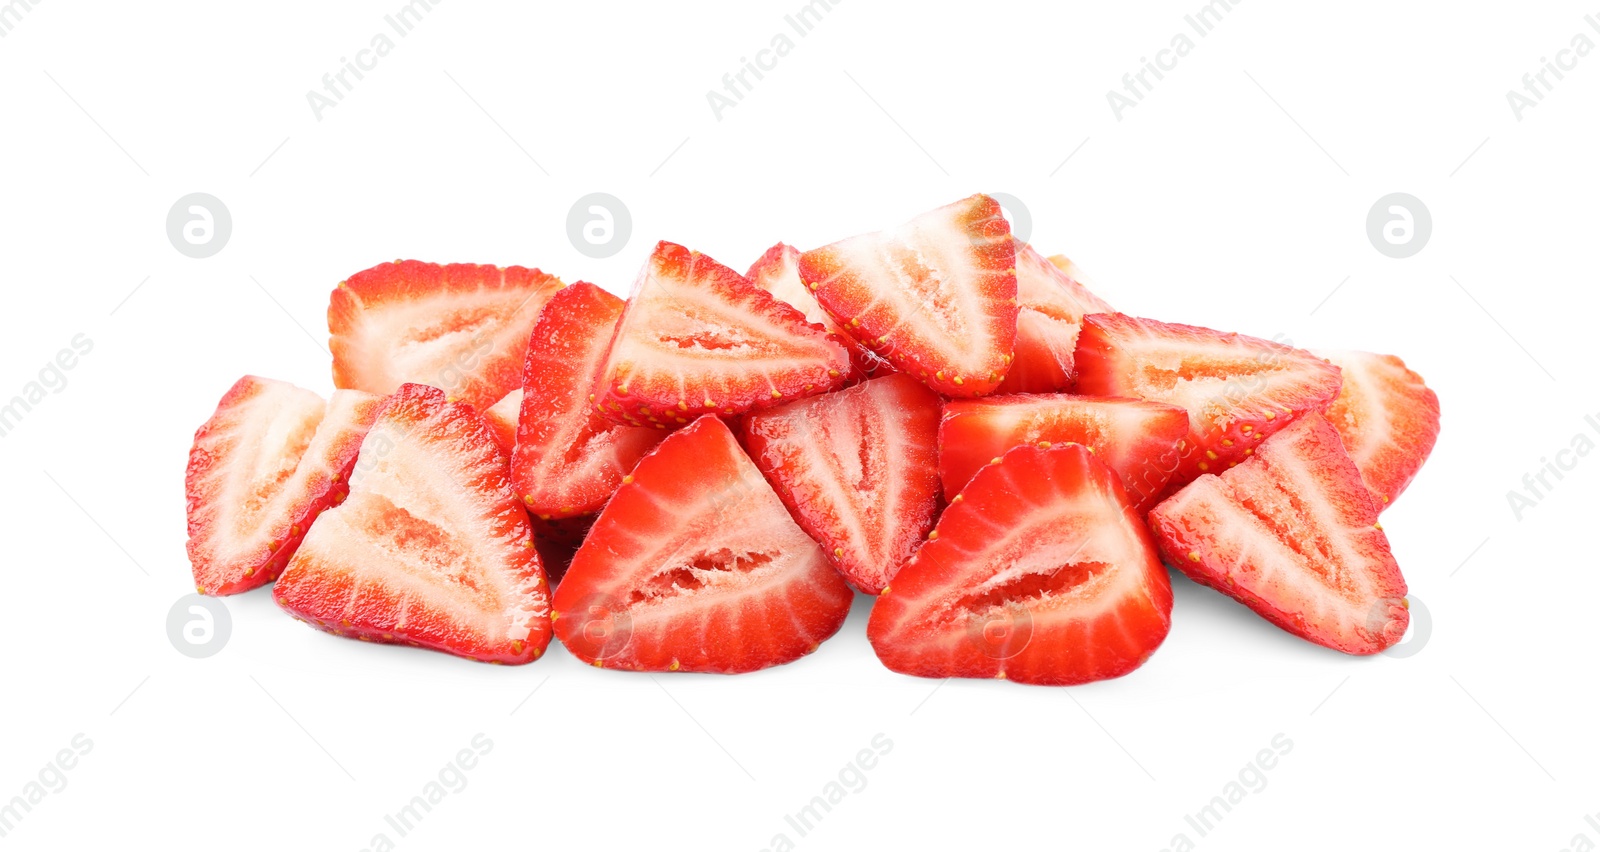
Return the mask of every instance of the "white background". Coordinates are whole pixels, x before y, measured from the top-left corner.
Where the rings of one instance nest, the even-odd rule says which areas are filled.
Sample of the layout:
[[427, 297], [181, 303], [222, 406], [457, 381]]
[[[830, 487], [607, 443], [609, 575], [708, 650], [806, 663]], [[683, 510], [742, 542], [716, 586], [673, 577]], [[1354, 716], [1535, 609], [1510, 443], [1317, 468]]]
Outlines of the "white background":
[[[0, 265], [4, 288], [0, 400], [11, 398], [80, 332], [95, 348], [0, 444], [0, 514], [6, 525], [0, 636], [5, 646], [0, 801], [17, 794], [80, 732], [94, 747], [0, 843], [19, 848], [121, 847], [147, 836], [165, 848], [363, 848], [382, 830], [401, 848], [768, 848], [780, 832], [802, 849], [1012, 847], [1158, 850], [1182, 833], [1198, 848], [1568, 848], [1600, 806], [1593, 718], [1595, 553], [1579, 541], [1595, 525], [1600, 458], [1585, 458], [1518, 521], [1505, 497], [1600, 415], [1595, 377], [1598, 57], [1588, 56], [1518, 121], [1504, 94], [1588, 26], [1594, 4], [1241, 4], [1203, 39], [1182, 20], [1201, 0], [1131, 4], [892, 4], [845, 0], [719, 122], [705, 94], [773, 38], [802, 0], [708, 4], [442, 3], [319, 122], [305, 94], [380, 31], [401, 0], [275, 4], [50, 2], [24, 13], [0, 42]], [[906, 678], [879, 667], [864, 637], [865, 598], [839, 636], [801, 663], [748, 676], [642, 676], [585, 668], [559, 647], [529, 667], [503, 668], [324, 636], [281, 615], [264, 590], [228, 599], [233, 638], [217, 657], [192, 661], [168, 644], [166, 613], [192, 587], [184, 547], [183, 469], [192, 433], [235, 379], [248, 371], [331, 391], [324, 314], [329, 288], [350, 273], [394, 257], [529, 265], [625, 293], [655, 239], [678, 240], [741, 269], [779, 238], [805, 248], [889, 224], [976, 191], [1007, 192], [1025, 203], [1039, 249], [1071, 254], [1122, 311], [1316, 345], [1400, 353], [1440, 393], [1445, 429], [1428, 467], [1383, 521], [1413, 592], [1433, 617], [1425, 648], [1408, 657], [1348, 658], [1289, 637], [1230, 601], [1178, 579], [1171, 637], [1146, 666], [1124, 679], [1069, 690]], [[1368, 243], [1364, 221], [1376, 198], [1397, 190], [1421, 197], [1433, 214], [1432, 241], [1412, 259], [1390, 260]], [[566, 241], [568, 207], [594, 190], [619, 196], [632, 212], [633, 240], [611, 259], [586, 259]], [[163, 230], [172, 202], [197, 190], [221, 197], [233, 214], [232, 240], [209, 260], [179, 255]], [[494, 748], [408, 837], [384, 824], [480, 731]], [[894, 748], [805, 838], [786, 823], [880, 732]], [[1207, 837], [1185, 823], [1281, 733], [1294, 747]], [[1116, 120], [1105, 94], [1182, 30], [1197, 44], [1142, 102]]]

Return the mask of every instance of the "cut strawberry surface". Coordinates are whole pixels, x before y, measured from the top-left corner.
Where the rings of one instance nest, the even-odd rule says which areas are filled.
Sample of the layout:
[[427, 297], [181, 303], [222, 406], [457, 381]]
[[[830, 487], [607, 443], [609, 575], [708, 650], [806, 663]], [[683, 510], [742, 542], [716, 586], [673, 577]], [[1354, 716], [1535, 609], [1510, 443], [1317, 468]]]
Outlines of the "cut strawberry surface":
[[631, 425], [658, 425], [664, 429], [704, 413], [732, 415], [837, 388], [843, 384], [851, 365], [846, 347], [824, 330], [806, 323], [804, 315], [710, 258], [669, 242], [660, 242], [642, 270], [618, 326], [601, 373], [598, 402], [609, 419]]
[[800, 251], [794, 247], [780, 242], [771, 248], [751, 266], [746, 276], [754, 285], [802, 312], [808, 322], [826, 328], [849, 352], [858, 376], [869, 377], [888, 370], [888, 364], [857, 342], [824, 311], [802, 281], [799, 270]]
[[1018, 299], [1015, 244], [999, 204], [988, 196], [977, 195], [918, 216], [896, 229], [850, 238], [803, 254], [799, 261], [801, 278], [838, 325], [866, 347], [946, 396], [967, 397], [984, 395], [997, 388], [1011, 364], [1017, 331]]
[[1112, 308], [1080, 282], [1019, 240], [1017, 244], [1016, 267], [1019, 309], [1014, 359], [997, 393], [1044, 393], [1071, 389], [1074, 381], [1074, 352], [1085, 314], [1113, 312]]
[[328, 316], [335, 386], [388, 395], [407, 381], [439, 387], [456, 399], [483, 410], [520, 385], [528, 335], [545, 303], [563, 282], [536, 269], [465, 264], [442, 265], [417, 261], [399, 261], [379, 265], [351, 276], [331, 293]]
[[596, 513], [640, 458], [662, 439], [667, 424], [687, 423], [687, 419], [666, 415], [658, 426], [632, 426], [613, 422], [600, 415], [598, 403], [591, 402], [595, 378], [604, 361], [614, 330], [623, 312], [625, 302], [594, 285], [580, 281], [554, 295], [531, 334], [523, 378], [523, 394], [515, 450], [511, 458], [512, 481], [530, 513], [543, 520]]
[[932, 527], [939, 496], [937, 437], [941, 410], [939, 397], [911, 376], [891, 374], [836, 392], [746, 416], [742, 431], [753, 461], [770, 482], [803, 530], [819, 543], [831, 563], [858, 588], [877, 595]]
[[1155, 508], [1148, 516], [1166, 559], [1196, 581], [1230, 595], [1280, 627], [1312, 642], [1350, 654], [1376, 654], [1401, 639], [1408, 623], [1407, 588], [1378, 522], [1378, 510], [1333, 426], [1319, 414], [1309, 414], [1260, 444], [1254, 457], [1220, 475], [1204, 475]]
[[1018, 448], [980, 471], [945, 511], [928, 540], [875, 602], [867, 633], [880, 660], [893, 671], [926, 677], [1001, 677], [1031, 684], [1068, 685], [1121, 676], [1140, 666], [1170, 631], [1171, 583], [1144, 525], [1130, 507], [1115, 474], [1079, 444]]
[[187, 548], [198, 592], [219, 596], [238, 593], [269, 583], [280, 574], [316, 516], [341, 500], [362, 439], [372, 422], [381, 398], [356, 391], [336, 391], [326, 404], [316, 393], [279, 381], [245, 375], [225, 394], [211, 418], [197, 430], [189, 457], [186, 478], [188, 534]]
[[274, 588], [275, 599], [288, 612], [322, 630], [370, 641], [412, 644], [482, 661], [523, 664], [539, 657], [550, 639], [548, 590], [527, 517], [510, 486], [507, 461], [484, 418], [466, 404], [449, 401], [440, 389], [407, 383], [383, 403], [361, 447], [345, 502], [319, 517]]
[[604, 667], [648, 671], [745, 672], [789, 662], [812, 651], [841, 627], [854, 597], [844, 580], [829, 566], [817, 544], [800, 529], [728, 428], [712, 415], [672, 434], [642, 459], [598, 517], [555, 594], [555, 630], [562, 643], [580, 659]]
[[1166, 487], [1169, 494], [1204, 473], [1223, 471], [1247, 458], [1262, 441], [1305, 413], [1323, 411], [1340, 391], [1339, 369], [1304, 350], [1253, 337], [1115, 314], [1086, 315], [1077, 348], [1078, 392], [1085, 394], [1144, 398], [1179, 406], [1189, 411], [1190, 435], [1183, 459]]
[[1343, 387], [1327, 412], [1327, 419], [1334, 425], [1381, 511], [1405, 490], [1432, 451], [1440, 431], [1440, 406], [1436, 394], [1399, 357], [1354, 351], [1316, 352], [1339, 367], [1343, 375]]
[[515, 447], [519, 416], [524, 394], [523, 389], [519, 388], [512, 391], [499, 401], [483, 412], [485, 419], [491, 428], [497, 445], [510, 457]]
[[1145, 400], [1053, 394], [1000, 395], [974, 400], [956, 400], [946, 403], [939, 433], [939, 468], [945, 496], [954, 496], [981, 469], [1016, 446], [1047, 446], [1063, 443], [1083, 443], [1117, 475], [1140, 517], [1154, 505], [1182, 460], [1189, 429], [1188, 414], [1180, 407]]

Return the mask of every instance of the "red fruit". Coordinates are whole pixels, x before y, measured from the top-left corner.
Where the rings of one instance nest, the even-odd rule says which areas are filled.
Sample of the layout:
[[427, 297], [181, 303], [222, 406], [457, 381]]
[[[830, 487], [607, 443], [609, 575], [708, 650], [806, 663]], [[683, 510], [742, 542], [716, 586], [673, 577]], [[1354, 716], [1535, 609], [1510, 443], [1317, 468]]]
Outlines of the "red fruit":
[[831, 564], [860, 589], [876, 595], [912, 553], [933, 524], [939, 496], [937, 440], [941, 400], [918, 381], [903, 374], [890, 374], [846, 389], [747, 416], [742, 428], [750, 455], [804, 531], [821, 545]]
[[1045, 449], [1019, 446], [979, 472], [951, 504], [926, 542], [873, 605], [867, 634], [880, 660], [894, 671], [926, 677], [1001, 677], [1032, 684], [1065, 685], [1117, 677], [1135, 669], [1161, 644], [1170, 629], [1171, 584], [1141, 519], [1131, 509], [1114, 474], [1082, 445], [1068, 444]]
[[1424, 384], [1422, 377], [1407, 368], [1402, 360], [1394, 356], [1352, 351], [1316, 352], [1340, 368], [1344, 379], [1340, 393], [1327, 410], [1327, 418], [1334, 425], [1381, 511], [1402, 493], [1430, 455], [1440, 430], [1440, 406], [1436, 394]]
[[802, 312], [808, 322], [826, 329], [848, 350], [857, 373], [864, 377], [870, 377], [880, 372], [887, 372], [889, 365], [858, 343], [835, 323], [821, 307], [802, 281], [799, 272], [799, 260], [801, 253], [797, 248], [780, 242], [772, 247], [751, 266], [746, 276], [754, 285]]
[[1254, 457], [1220, 475], [1203, 475], [1152, 511], [1149, 518], [1166, 559], [1192, 579], [1235, 598], [1280, 627], [1309, 641], [1350, 654], [1376, 654], [1401, 639], [1408, 625], [1407, 587], [1378, 522], [1378, 510], [1332, 425], [1319, 414], [1309, 414], [1260, 444]]
[[529, 332], [544, 304], [563, 282], [536, 269], [465, 264], [442, 265], [415, 261], [398, 261], [379, 265], [351, 276], [331, 293], [328, 315], [335, 386], [388, 395], [403, 383], [412, 382], [442, 388], [454, 399], [481, 409], [489, 407], [519, 385]]
[[1109, 305], [1064, 271], [1019, 239], [1017, 243], [1016, 269], [1019, 307], [1014, 361], [997, 391], [1001, 393], [1043, 393], [1071, 389], [1074, 379], [1074, 354], [1084, 314], [1113, 312]]
[[1187, 325], [1165, 323], [1118, 314], [1087, 315], [1077, 348], [1078, 392], [1085, 394], [1144, 398], [1184, 407], [1189, 413], [1190, 435], [1180, 464], [1166, 488], [1169, 495], [1204, 472], [1220, 472], [1246, 459], [1263, 440], [1304, 414], [1324, 410], [1340, 390], [1340, 370], [1308, 352], [1271, 341]]
[[516, 448], [511, 458], [512, 481], [530, 513], [543, 520], [596, 513], [638, 460], [661, 440], [667, 427], [688, 421], [665, 414], [652, 427], [615, 424], [600, 415], [593, 395], [595, 378], [605, 358], [615, 327], [624, 310], [624, 302], [594, 285], [580, 281], [556, 294], [536, 324], [528, 347]]
[[1182, 408], [1145, 400], [1053, 394], [993, 396], [975, 400], [956, 400], [946, 403], [939, 433], [939, 467], [945, 495], [956, 495], [977, 472], [1015, 446], [1076, 443], [1085, 445], [1117, 475], [1140, 517], [1154, 505], [1183, 456], [1183, 444], [1189, 433], [1189, 417]]
[[582, 542], [595, 521], [596, 515], [583, 515], [545, 520], [534, 516], [531, 520], [536, 546], [545, 572], [552, 589], [558, 586]]
[[279, 606], [320, 629], [369, 641], [412, 644], [482, 661], [521, 664], [539, 657], [550, 639], [548, 591], [527, 517], [513, 493], [507, 474], [508, 463], [484, 418], [467, 405], [448, 401], [442, 390], [408, 383], [384, 402], [361, 448], [345, 502], [321, 516], [276, 584], [274, 594]]
[[517, 388], [482, 413], [493, 432], [496, 443], [509, 458], [515, 448], [519, 414], [524, 396], [523, 389]]
[[835, 322], [866, 347], [946, 396], [980, 396], [995, 390], [1011, 364], [1017, 331], [1018, 291], [1014, 241], [999, 204], [989, 196], [977, 195], [919, 216], [896, 229], [854, 237], [801, 255], [800, 276]]
[[776, 495], [738, 445], [729, 429], [712, 415], [672, 434], [642, 460], [598, 517], [555, 595], [555, 630], [562, 643], [577, 657], [598, 666], [647, 671], [746, 672], [792, 661], [813, 650], [841, 627], [854, 597], [843, 579], [828, 565], [819, 547], [797, 527]]
[[731, 415], [834, 389], [842, 384], [850, 367], [847, 349], [823, 329], [808, 324], [801, 313], [710, 258], [668, 242], [659, 243], [641, 273], [617, 329], [601, 373], [599, 401], [607, 417], [631, 425], [673, 424], [705, 412]]
[[326, 405], [319, 395], [284, 382], [245, 375], [222, 398], [214, 414], [196, 432], [187, 467], [188, 553], [199, 593], [223, 596], [245, 591], [273, 581], [283, 569], [317, 514], [340, 501], [360, 444], [377, 411], [380, 398], [357, 391], [336, 391]]

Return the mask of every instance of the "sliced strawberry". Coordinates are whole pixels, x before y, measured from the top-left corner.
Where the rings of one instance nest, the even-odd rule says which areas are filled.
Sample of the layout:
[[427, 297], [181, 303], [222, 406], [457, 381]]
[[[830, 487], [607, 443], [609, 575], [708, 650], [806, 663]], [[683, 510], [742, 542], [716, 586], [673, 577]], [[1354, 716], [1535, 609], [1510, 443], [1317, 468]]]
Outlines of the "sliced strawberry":
[[1322, 412], [1340, 391], [1340, 370], [1308, 352], [1271, 341], [1192, 326], [1166, 323], [1118, 314], [1093, 314], [1086, 316], [1076, 352], [1079, 393], [1144, 398], [1184, 407], [1189, 412], [1190, 434], [1181, 463], [1166, 487], [1169, 495], [1204, 472], [1220, 472], [1244, 460], [1267, 437], [1308, 412]]
[[615, 423], [600, 415], [593, 400], [594, 380], [605, 358], [615, 328], [624, 310], [624, 301], [594, 285], [579, 281], [553, 296], [534, 329], [528, 349], [523, 381], [523, 401], [517, 428], [517, 446], [511, 458], [512, 481], [531, 514], [545, 520], [597, 513], [638, 460], [661, 440], [668, 425], [687, 423], [687, 417], [661, 416], [653, 425], [633, 426]]
[[1076, 263], [1063, 254], [1050, 255], [1047, 260], [1059, 270], [1085, 288], [1092, 290], [1097, 287], [1094, 281], [1088, 277]]
[[956, 495], [979, 470], [1015, 446], [1078, 443], [1086, 446], [1117, 475], [1140, 517], [1153, 506], [1182, 459], [1189, 430], [1188, 414], [1182, 408], [1144, 400], [1052, 394], [1000, 395], [974, 400], [957, 400], [946, 403], [939, 432], [939, 467], [945, 495]]
[[751, 266], [746, 276], [754, 285], [802, 312], [808, 322], [825, 328], [848, 350], [858, 376], [869, 377], [889, 370], [889, 364], [864, 347], [838, 326], [817, 302], [815, 297], [805, 286], [800, 276], [799, 267], [800, 252], [797, 248], [780, 242], [772, 247]]
[[946, 396], [981, 396], [996, 389], [1011, 364], [1017, 331], [1018, 291], [1014, 241], [999, 204], [989, 196], [977, 195], [919, 216], [896, 229], [854, 237], [802, 254], [799, 273], [822, 307], [859, 342]]
[[937, 436], [941, 411], [939, 397], [909, 375], [891, 374], [840, 391], [791, 403], [746, 417], [742, 431], [751, 456], [805, 532], [818, 542], [834, 567], [859, 588], [876, 595], [911, 554], [934, 523], [939, 494]]
[[823, 329], [808, 324], [801, 313], [710, 258], [668, 242], [660, 242], [642, 270], [619, 323], [601, 374], [599, 402], [608, 418], [631, 425], [674, 424], [702, 413], [734, 414], [841, 387], [850, 368], [848, 350]]
[[1171, 584], [1140, 517], [1130, 507], [1115, 474], [1081, 445], [1067, 444], [1044, 449], [1019, 446], [979, 472], [943, 513], [934, 532], [875, 602], [867, 634], [879, 658], [893, 671], [927, 677], [1001, 677], [1032, 684], [1065, 685], [1117, 677], [1136, 669], [1161, 644], [1170, 629]]
[[212, 417], [196, 431], [187, 469], [188, 552], [198, 592], [225, 596], [264, 585], [278, 577], [318, 514], [341, 501], [360, 443], [375, 416], [380, 398], [357, 391], [336, 391], [326, 404], [317, 394], [280, 381], [245, 375], [223, 397]]
[[555, 630], [562, 643], [577, 657], [598, 666], [647, 671], [746, 672], [792, 661], [813, 650], [841, 627], [854, 597], [843, 579], [830, 567], [816, 543], [806, 536], [719, 418], [706, 415], [668, 437], [641, 461], [599, 516], [555, 594]]
[[1001, 393], [1043, 393], [1071, 389], [1074, 379], [1074, 354], [1084, 314], [1112, 312], [1109, 305], [1064, 271], [1019, 239], [1017, 243], [1016, 270], [1019, 306], [1014, 361], [997, 391]]
[[596, 516], [592, 514], [545, 520], [535, 516], [531, 520], [537, 549], [552, 590], [558, 586], [582, 542], [594, 523]]
[[388, 395], [408, 381], [443, 388], [451, 397], [483, 410], [518, 386], [529, 333], [544, 304], [563, 282], [536, 269], [464, 264], [444, 265], [414, 261], [385, 263], [351, 276], [331, 293], [328, 316], [335, 386]]
[[320, 629], [369, 641], [412, 644], [482, 661], [519, 664], [538, 658], [550, 640], [548, 590], [527, 517], [510, 487], [507, 462], [483, 417], [466, 404], [448, 401], [440, 389], [407, 383], [384, 402], [361, 447], [345, 502], [320, 516], [275, 586], [275, 599], [288, 612]]
[[483, 415], [490, 426], [497, 444], [509, 458], [515, 448], [519, 415], [524, 395], [523, 389], [518, 388], [484, 411]]
[[1319, 414], [1308, 414], [1260, 444], [1254, 457], [1220, 475], [1203, 475], [1152, 511], [1149, 518], [1166, 559], [1194, 580], [1235, 598], [1278, 626], [1309, 641], [1350, 654], [1374, 654], [1401, 639], [1408, 625], [1407, 588], [1378, 520], [1378, 510], [1333, 426]]
[[1381, 511], [1402, 493], [1430, 455], [1440, 430], [1440, 406], [1436, 394], [1396, 356], [1350, 351], [1318, 352], [1319, 356], [1340, 367], [1344, 381], [1340, 392], [1326, 413], [1338, 432]]

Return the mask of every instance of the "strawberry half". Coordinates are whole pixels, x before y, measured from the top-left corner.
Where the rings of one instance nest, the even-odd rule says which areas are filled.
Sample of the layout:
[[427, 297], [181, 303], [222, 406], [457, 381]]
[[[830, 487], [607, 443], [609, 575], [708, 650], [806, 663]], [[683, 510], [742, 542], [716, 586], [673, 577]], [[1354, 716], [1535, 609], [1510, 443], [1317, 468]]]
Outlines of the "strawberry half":
[[1408, 625], [1407, 588], [1378, 520], [1378, 510], [1333, 426], [1323, 416], [1311, 413], [1260, 444], [1253, 458], [1221, 474], [1202, 476], [1151, 511], [1149, 518], [1166, 559], [1194, 580], [1233, 597], [1278, 626], [1309, 641], [1350, 654], [1374, 654], [1401, 639]]
[[1327, 417], [1337, 430], [1381, 512], [1406, 489], [1431, 453], [1440, 431], [1440, 406], [1436, 394], [1399, 357], [1354, 351], [1316, 352], [1340, 368], [1344, 379], [1340, 393], [1328, 409]]
[[673, 433], [641, 461], [600, 514], [555, 594], [555, 630], [562, 643], [576, 656], [597, 666], [646, 671], [746, 672], [789, 662], [809, 653], [841, 627], [854, 597], [843, 579], [829, 566], [817, 544], [805, 535], [719, 418], [704, 415], [688, 427]]
[[803, 530], [821, 545], [831, 564], [861, 590], [877, 595], [932, 527], [939, 497], [937, 438], [940, 416], [940, 398], [911, 376], [891, 374], [839, 391], [746, 416], [742, 435], [753, 459]]
[[548, 590], [527, 517], [510, 486], [507, 461], [484, 418], [466, 404], [448, 401], [440, 389], [407, 383], [384, 402], [361, 447], [345, 502], [319, 517], [275, 586], [274, 597], [283, 609], [320, 629], [369, 641], [410, 644], [487, 662], [521, 664], [539, 657], [550, 639]]
[[444, 265], [414, 261], [394, 261], [350, 276], [331, 293], [328, 317], [335, 386], [388, 395], [403, 383], [412, 382], [442, 388], [453, 398], [483, 410], [519, 386], [529, 332], [544, 304], [563, 282], [536, 269], [465, 264]]
[[188, 535], [187, 550], [198, 592], [219, 596], [238, 593], [269, 583], [279, 575], [317, 515], [340, 501], [360, 444], [377, 411], [380, 398], [357, 391], [336, 391], [326, 404], [316, 393], [279, 381], [245, 375], [223, 396], [214, 414], [197, 430], [189, 457], [186, 476]]
[[702, 413], [734, 414], [841, 387], [851, 366], [846, 348], [823, 329], [806, 323], [804, 315], [710, 258], [669, 242], [660, 242], [642, 270], [616, 330], [600, 377], [598, 401], [608, 418], [631, 425], [674, 424]]
[[1182, 460], [1189, 429], [1188, 415], [1182, 408], [1145, 400], [1053, 394], [1001, 395], [975, 400], [958, 400], [947, 402], [939, 429], [939, 468], [945, 495], [956, 495], [978, 471], [1016, 446], [1076, 443], [1085, 445], [1118, 476], [1141, 518], [1155, 503]]
[[1323, 411], [1338, 393], [1341, 381], [1338, 368], [1308, 352], [1271, 341], [1199, 327], [1161, 322], [1118, 314], [1086, 315], [1077, 348], [1078, 391], [1083, 394], [1142, 398], [1181, 406], [1189, 412], [1190, 434], [1182, 461], [1166, 487], [1168, 495], [1203, 473], [1222, 471], [1246, 459], [1263, 440], [1306, 413]]
[[1011, 365], [1017, 329], [1018, 293], [1015, 240], [996, 200], [980, 194], [921, 215], [895, 229], [854, 237], [803, 254], [799, 262], [802, 279], [836, 323], [866, 347], [943, 395], [961, 397], [981, 396], [995, 390]]
[[1074, 381], [1074, 354], [1084, 315], [1092, 313], [1110, 313], [1113, 309], [1065, 271], [1019, 240], [1017, 244], [1016, 269], [1019, 309], [1014, 359], [997, 393], [1045, 393], [1070, 389]]
[[485, 419], [490, 426], [497, 444], [508, 457], [512, 455], [516, 442], [519, 415], [525, 393], [519, 388], [510, 392], [506, 396], [483, 412]]
[[799, 270], [800, 251], [794, 247], [780, 242], [772, 247], [751, 266], [746, 276], [754, 285], [802, 312], [808, 322], [826, 329], [848, 350], [858, 375], [868, 377], [887, 370], [888, 364], [861, 345], [835, 323], [821, 307], [802, 281]]
[[1115, 474], [1081, 445], [1069, 444], [1043, 449], [1019, 446], [979, 472], [953, 501], [926, 542], [873, 605], [867, 634], [880, 660], [893, 671], [926, 677], [1000, 677], [1031, 684], [1068, 685], [1116, 677], [1136, 669], [1161, 644], [1170, 629], [1171, 585], [1143, 523], [1128, 504]]
[[511, 480], [531, 513], [544, 520], [590, 514], [598, 511], [641, 457], [660, 441], [668, 424], [687, 423], [687, 418], [661, 417], [652, 427], [617, 424], [600, 415], [591, 392], [624, 307], [624, 301], [592, 284], [580, 281], [555, 294], [535, 326], [528, 348], [515, 452], [511, 456]]

